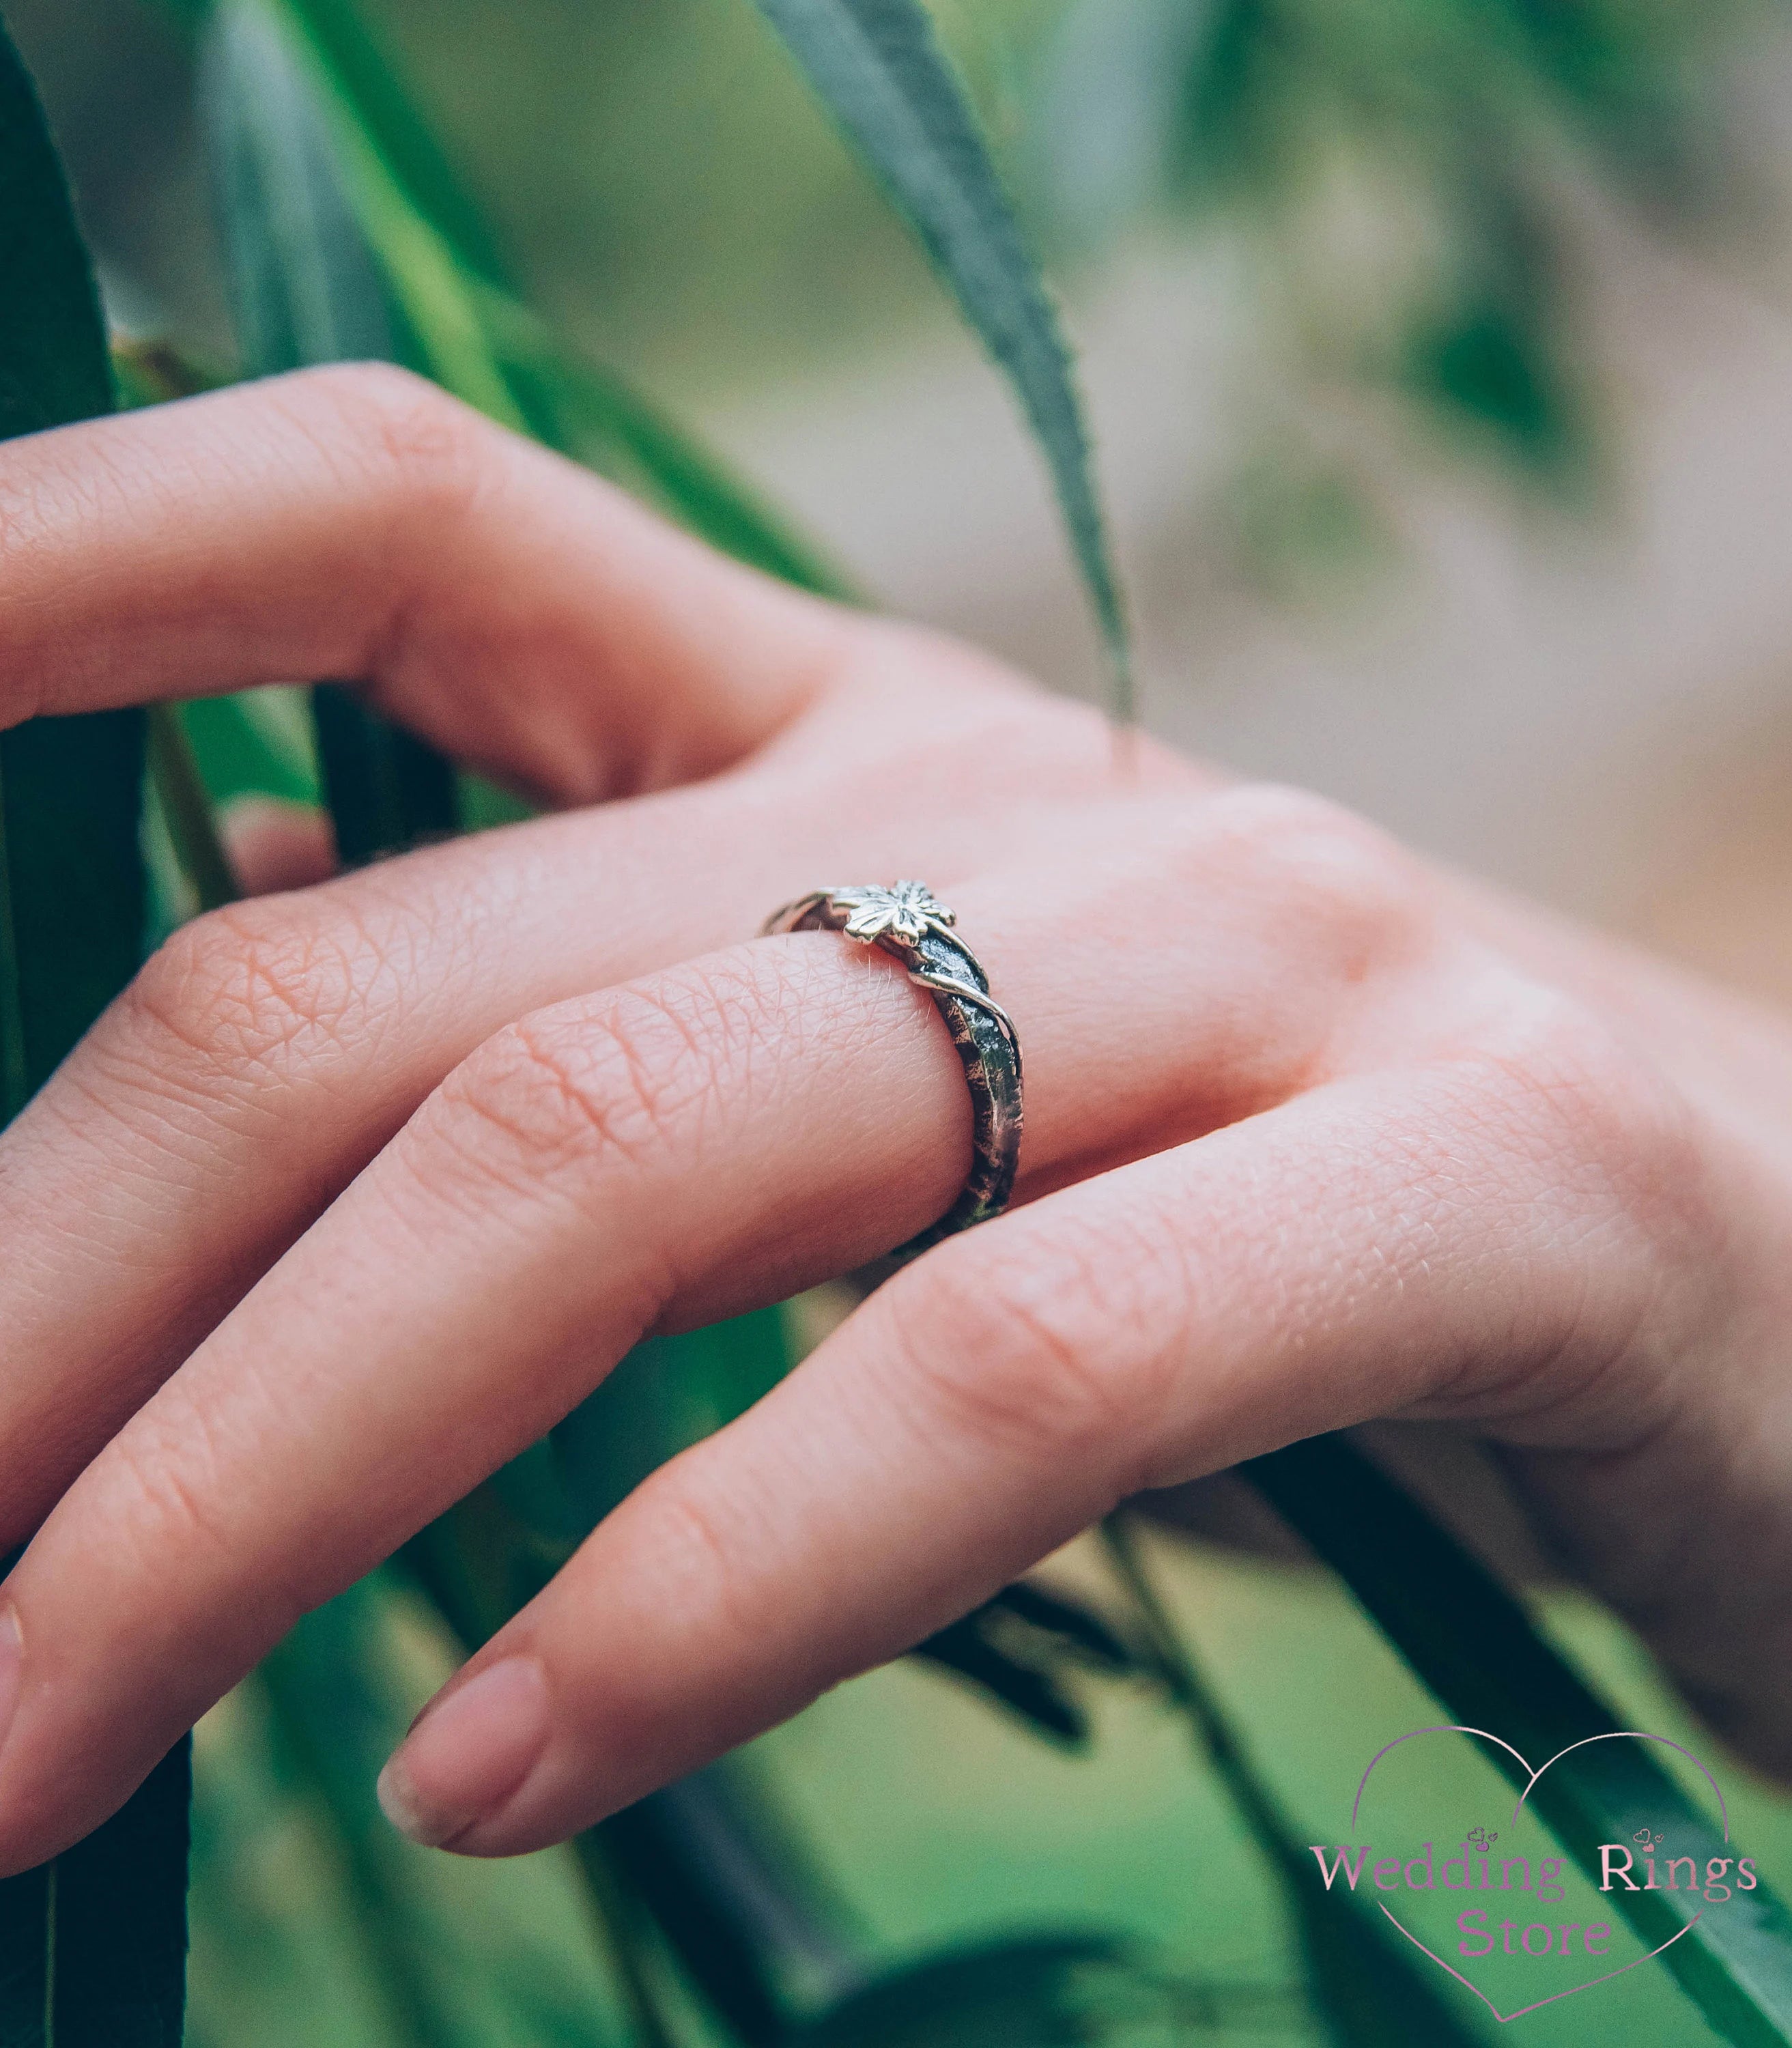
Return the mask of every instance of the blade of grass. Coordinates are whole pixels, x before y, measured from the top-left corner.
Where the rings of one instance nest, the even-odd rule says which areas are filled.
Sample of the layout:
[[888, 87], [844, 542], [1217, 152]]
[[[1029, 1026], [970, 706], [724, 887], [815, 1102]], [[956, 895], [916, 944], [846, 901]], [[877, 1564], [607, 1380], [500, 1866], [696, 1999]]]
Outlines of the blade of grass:
[[[1600, 1842], [1629, 1842], [1639, 1826], [1671, 1829], [1674, 1847], [1700, 1857], [1736, 1853], [1643, 1742], [1597, 1740], [1623, 1728], [1611, 1709], [1535, 1629], [1518, 1600], [1404, 1492], [1343, 1440], [1327, 1436], [1248, 1462], [1240, 1469], [1344, 1583], [1456, 1722], [1489, 1731], [1540, 1766], [1577, 1743], [1588, 1745], [1552, 1766], [1529, 1800], [1582, 1868], [1596, 1872]], [[1650, 1947], [1678, 1936], [1659, 1958], [1714, 2029], [1740, 2048], [1792, 2042], [1792, 1915], [1765, 1886], [1696, 1917], [1683, 1892], [1613, 1890], [1612, 1902]], [[1489, 1758], [1521, 1789], [1528, 1775], [1506, 1753], [1490, 1747]]]
[[1069, 350], [1037, 265], [1025, 243], [963, 87], [939, 44], [921, 0], [756, 0], [834, 117], [871, 165], [1015, 392], [1046, 460], [1110, 663], [1116, 715], [1130, 722], [1135, 706], [1130, 638], [1121, 587], [1111, 555]]
[[1151, 1581], [1131, 1519], [1121, 1513], [1103, 1524], [1103, 1538], [1117, 1577], [1130, 1596], [1166, 1695], [1185, 1718], [1266, 1864], [1278, 1879], [1297, 1929], [1320, 2014], [1337, 2048], [1381, 2048], [1390, 2042], [1424, 2042], [1426, 2048], [1474, 2048], [1485, 2038], [1478, 2028], [1458, 2015], [1437, 1984], [1412, 1961], [1405, 1943], [1345, 1895], [1329, 1891], [1287, 1813], [1250, 1757], [1248, 1749], [1193, 1659]]
[[1309, 2042], [1312, 2037], [1302, 1998], [1284, 1987], [1190, 1978], [1131, 1944], [1100, 1936], [1045, 1933], [959, 1948], [902, 1965], [832, 2006], [786, 2037], [786, 2048], [1142, 2048], [1142, 2043], [1189, 2044], [1208, 2038]]
[[[31, 720], [0, 737], [0, 1069], [9, 1116], [43, 1080], [138, 964], [145, 915], [145, 875], [137, 836], [143, 784], [144, 721], [138, 713]], [[0, 1882], [0, 2037], [27, 2048], [112, 2048], [122, 2041], [176, 2048], [184, 2007], [188, 1750], [182, 1743], [113, 1818], [51, 1865]], [[104, 329], [88, 257], [34, 87], [3, 25], [0, 29], [0, 440], [111, 411], [114, 393]]]

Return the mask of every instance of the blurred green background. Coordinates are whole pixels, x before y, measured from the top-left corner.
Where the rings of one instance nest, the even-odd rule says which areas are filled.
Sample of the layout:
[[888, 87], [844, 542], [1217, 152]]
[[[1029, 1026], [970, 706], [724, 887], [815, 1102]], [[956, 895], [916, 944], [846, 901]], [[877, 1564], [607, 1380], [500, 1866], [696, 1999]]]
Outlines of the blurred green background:
[[[1139, 603], [1150, 723], [1256, 770], [1317, 783], [1421, 840], [1766, 991], [1792, 995], [1792, 834], [1782, 795], [1792, 755], [1792, 341], [1782, 196], [1792, 160], [1792, 49], [1777, 13], [1719, 0], [943, 0], [937, 11], [1041, 246], [1053, 254], [1084, 355], [1102, 460]], [[1005, 651], [1063, 689], [1096, 688], [1093, 650], [1032, 454], [925, 266], [744, 0], [367, 0], [540, 308], [728, 450], [873, 592]], [[412, 1850], [371, 1808], [371, 1771], [454, 1656], [421, 1600], [383, 1581], [338, 1604], [203, 1727], [198, 1751], [192, 2036], [200, 2044], [621, 2042], [630, 2024], [567, 1852], [483, 1867]], [[1181, 2000], [1109, 2018], [1104, 2039], [1314, 2040], [1283, 1910], [1232, 1811], [1164, 1707], [1124, 1681], [1089, 1689], [1098, 1738], [1087, 1756], [1055, 1752], [939, 1672], [906, 1664], [853, 1683], [755, 1747], [750, 1765], [808, 1840], [857, 1944], [888, 1961], [1006, 1935], [1098, 1932], [1159, 1944]], [[194, 130], [190, 35], [178, 12], [125, 0], [10, 0], [6, 12], [44, 86], [118, 319], [228, 363], [231, 345]], [[1158, 1566], [1253, 1751], [1304, 1827], [1334, 1840], [1367, 1756], [1435, 1710], [1329, 1581], [1295, 1563], [1164, 1538]], [[1523, 2023], [1536, 2043], [1712, 2038], [1664, 1978], [1650, 1970]], [[1620, 1631], [1569, 1596], [1551, 1596], [1551, 1619], [1643, 1726], [1689, 1732]], [[1728, 1772], [1736, 1831], [1792, 1890], [1792, 1813]], [[1087, 1545], [1054, 1562], [1057, 1583], [1100, 1589], [1103, 1568]], [[711, 2023], [648, 1941], [691, 2041]]]

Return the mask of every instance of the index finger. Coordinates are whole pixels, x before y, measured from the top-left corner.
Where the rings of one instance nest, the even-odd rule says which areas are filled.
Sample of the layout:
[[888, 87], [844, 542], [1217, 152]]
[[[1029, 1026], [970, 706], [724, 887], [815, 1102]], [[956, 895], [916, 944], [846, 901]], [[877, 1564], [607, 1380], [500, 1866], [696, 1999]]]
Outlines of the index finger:
[[420, 378], [383, 364], [339, 366], [28, 437], [0, 449], [0, 723], [316, 676], [364, 681], [378, 707], [456, 757], [551, 799], [573, 802], [690, 779], [728, 765], [771, 735], [816, 694], [862, 623], [713, 553], [572, 464], [502, 430]]

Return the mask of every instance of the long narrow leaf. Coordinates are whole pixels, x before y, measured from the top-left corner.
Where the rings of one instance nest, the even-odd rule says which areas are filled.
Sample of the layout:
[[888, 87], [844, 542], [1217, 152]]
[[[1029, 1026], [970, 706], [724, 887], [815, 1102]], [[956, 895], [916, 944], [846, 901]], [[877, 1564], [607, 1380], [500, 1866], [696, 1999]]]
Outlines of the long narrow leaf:
[[337, 0], [250, 1], [246, 33], [259, 67], [281, 66], [277, 102], [311, 107], [308, 160], [328, 158], [367, 260], [378, 270], [399, 324], [390, 343], [365, 352], [398, 353], [472, 405], [595, 467], [646, 498], [712, 545], [785, 580], [840, 598], [851, 595], [845, 580], [707, 449], [611, 370], [580, 360], [501, 283], [489, 239], [390, 68], [376, 61], [363, 31], [348, 32]]
[[[1497, 1735], [1540, 1767], [1577, 1743], [1589, 1744], [1553, 1763], [1529, 1800], [1584, 1869], [1597, 1870], [1599, 1843], [1630, 1841], [1639, 1827], [1669, 1824], [1677, 1847], [1700, 1858], [1736, 1855], [1642, 1742], [1591, 1740], [1621, 1730], [1623, 1724], [1534, 1628], [1519, 1602], [1402, 1491], [1341, 1439], [1321, 1437], [1248, 1463], [1241, 1469], [1345, 1584], [1455, 1720]], [[1744, 2048], [1792, 2042], [1792, 1915], [1764, 1886], [1702, 1913], [1692, 1893], [1614, 1890], [1612, 1902], [1651, 1948], [1674, 1938], [1660, 1958], [1719, 2034]], [[1488, 1757], [1521, 1789], [1527, 1775], [1504, 1751], [1489, 1748]]]
[[404, 90], [393, 56], [377, 42], [353, 0], [296, 0], [297, 10], [319, 57], [400, 186], [452, 248], [460, 263], [495, 285], [505, 282], [504, 272], [488, 227], [440, 145]]
[[1166, 1694], [1185, 1717], [1283, 1894], [1301, 1945], [1314, 2000], [1335, 2048], [1379, 2048], [1389, 2042], [1424, 2043], [1425, 2048], [1476, 2048], [1483, 2034], [1454, 2011], [1439, 1983], [1414, 1962], [1411, 1949], [1382, 1922], [1324, 1883], [1291, 1818], [1256, 1767], [1242, 1737], [1200, 1672], [1156, 1592], [1127, 1518], [1118, 1515], [1104, 1525], [1104, 1537], [1118, 1575], [1131, 1596]]
[[390, 357], [394, 349], [392, 324], [378, 269], [356, 227], [306, 83], [294, 63], [281, 18], [266, 6], [227, 5], [219, 9], [204, 48], [200, 99], [239, 345], [247, 367], [260, 375], [332, 361]]
[[[1045, 1933], [935, 1954], [900, 1966], [787, 2034], [782, 2048], [1142, 2048], [1142, 2043], [1193, 2045], [1203, 2041], [1308, 2042], [1313, 2038], [1298, 1992], [1282, 1987], [1195, 1978], [1165, 1967], [1150, 1952], [1102, 1936]], [[1376, 2048], [1451, 2048], [1445, 2039], [1418, 2034], [1388, 2035]]]
[[[582, 363], [555, 343], [540, 321], [498, 286], [483, 239], [469, 235], [467, 206], [444, 184], [427, 132], [337, 10], [314, 0], [224, 0], [211, 28], [204, 83], [207, 120], [246, 354], [252, 367], [268, 371], [349, 355], [400, 357], [492, 417], [599, 467], [716, 545], [789, 581], [840, 596], [844, 582], [689, 437], [611, 374]], [[453, 828], [458, 811], [448, 772], [343, 692], [318, 692], [315, 704], [320, 757], [343, 856], [352, 863]]]
[[[142, 881], [134, 843], [143, 725], [137, 713], [112, 713], [79, 720], [41, 720], [0, 735], [0, 782], [5, 785], [9, 959], [0, 978], [0, 1066], [7, 1076], [9, 1111], [39, 1084], [137, 964], [142, 917]], [[0, 440], [111, 411], [114, 401], [110, 365], [91, 267], [35, 91], [20, 58], [0, 27]]]
[[[262, 374], [352, 358], [393, 358], [403, 309], [394, 306], [387, 270], [373, 250], [347, 191], [336, 138], [322, 107], [317, 65], [297, 25], [273, 0], [229, 0], [216, 11], [208, 39], [200, 91], [241, 343], [249, 367]], [[452, 770], [438, 757], [368, 712], [347, 692], [324, 685], [313, 694], [317, 754], [342, 857], [352, 864], [453, 829], [458, 821]], [[463, 395], [491, 399], [482, 386]]]
[[1117, 712], [1129, 719], [1134, 708], [1129, 632], [1119, 581], [1112, 563], [1069, 350], [1036, 263], [1026, 247], [961, 84], [941, 49], [921, 0], [757, 0], [832, 113], [875, 172], [1015, 391], [1049, 467], [1072, 547], [1112, 665]]
[[487, 290], [481, 299], [493, 341], [541, 436], [641, 495], [714, 547], [789, 583], [844, 601], [856, 596], [847, 579], [687, 432], [614, 372], [582, 359], [558, 341], [544, 322], [506, 292]]
[[[14, 1113], [138, 964], [145, 919], [145, 879], [138, 837], [144, 766], [144, 720], [134, 712], [33, 721], [0, 735], [0, 1062], [4, 1116]], [[183, 1743], [111, 1821], [52, 1864], [0, 1883], [0, 2041], [21, 2048], [176, 2048], [184, 2013], [188, 1759]], [[106, 339], [88, 258], [33, 83], [3, 27], [0, 27], [0, 439], [110, 411], [113, 392]]]

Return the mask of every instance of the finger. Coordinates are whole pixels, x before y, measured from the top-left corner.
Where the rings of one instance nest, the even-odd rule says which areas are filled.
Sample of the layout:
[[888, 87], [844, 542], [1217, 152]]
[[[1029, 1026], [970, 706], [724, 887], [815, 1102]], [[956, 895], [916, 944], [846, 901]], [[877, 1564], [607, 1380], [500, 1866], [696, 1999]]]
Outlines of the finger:
[[378, 706], [450, 753], [556, 801], [584, 801], [709, 773], [749, 751], [813, 696], [857, 630], [851, 617], [727, 561], [669, 527], [587, 472], [494, 426], [423, 381], [382, 365], [316, 370], [29, 437], [0, 452], [0, 722], [312, 676], [364, 681]]
[[273, 894], [312, 886], [334, 876], [339, 866], [332, 827], [328, 816], [314, 807], [266, 797], [246, 797], [235, 801], [223, 811], [219, 821], [219, 836], [240, 889], [247, 897]]
[[[387, 1812], [415, 1837], [477, 1855], [510, 1854], [564, 1837], [784, 1718], [840, 1680], [913, 1647], [1138, 1490], [1191, 1478], [1313, 1433], [1398, 1411], [1496, 1414], [1516, 1429], [1554, 1427], [1525, 1418], [1569, 1387], [1585, 1402], [1640, 1320], [1660, 1272], [1631, 1228], [1617, 1189], [1589, 1208], [1585, 1176], [1565, 1168], [1562, 1101], [1515, 1100], [1501, 1072], [1473, 1065], [1420, 1081], [1353, 1081], [1054, 1197], [941, 1248], [883, 1289], [800, 1370], [742, 1420], [661, 1470], [603, 1524], [548, 1590], [487, 1646], [427, 1710], [382, 1779]], [[1608, 1440], [1649, 1427], [1650, 1416], [1607, 1412]]]
[[[943, 1212], [966, 1169], [969, 1120], [962, 1075], [938, 1017], [886, 957], [817, 935], [750, 946], [536, 1016], [482, 1047], [95, 1460], [57, 1507], [5, 1590], [23, 1623], [31, 1685], [0, 1761], [0, 1854], [34, 1855], [97, 1817], [145, 1763], [306, 1608], [345, 1584], [569, 1408], [646, 1328], [703, 1320], [787, 1293], [894, 1244]], [[1142, 952], [1123, 920], [1138, 889], [1115, 886], [1111, 919], [1077, 917], [1079, 862], [1028, 865], [1026, 882], [964, 895], [965, 929], [1001, 934], [989, 964], [1028, 1047], [1034, 1170], [1150, 1147], [1212, 1114], [1203, 1050], [1221, 1052], [1240, 1010], [1221, 1005], [1204, 1034], [1181, 992], [1152, 974], [1129, 982], [1123, 964]], [[1116, 1067], [1089, 1004], [1126, 1018], [1131, 1059]], [[1310, 1069], [1312, 1034], [1290, 1049]]]
[[[237, 906], [177, 934], [0, 1142], [0, 1546], [23, 1539], [95, 1452], [475, 1045], [526, 1012], [732, 941], [822, 872], [899, 872], [921, 840], [945, 877], [987, 859], [993, 846], [1062, 837], [1061, 816], [1106, 773], [1107, 753], [1095, 721], [1067, 712], [991, 726], [990, 699], [951, 672], [924, 708], [944, 749], [913, 781], [867, 774], [854, 789], [849, 836], [816, 803], [811, 727], [864, 719], [878, 683], [843, 688], [754, 773], [460, 842], [342, 879], [306, 896]], [[975, 764], [996, 739], [1038, 799], [1038, 820], [972, 801], [987, 773]], [[844, 793], [836, 767], [828, 809]]]

